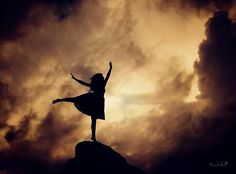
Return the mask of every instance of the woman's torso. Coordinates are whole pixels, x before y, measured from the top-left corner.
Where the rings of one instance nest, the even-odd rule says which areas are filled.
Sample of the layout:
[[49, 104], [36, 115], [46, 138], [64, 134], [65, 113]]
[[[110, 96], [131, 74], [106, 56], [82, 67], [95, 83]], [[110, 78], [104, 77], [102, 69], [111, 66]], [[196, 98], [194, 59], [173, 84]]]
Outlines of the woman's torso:
[[90, 90], [96, 94], [101, 95], [103, 96], [105, 93], [105, 85], [104, 84], [100, 84], [98, 85], [94, 86], [96, 85], [91, 85]]

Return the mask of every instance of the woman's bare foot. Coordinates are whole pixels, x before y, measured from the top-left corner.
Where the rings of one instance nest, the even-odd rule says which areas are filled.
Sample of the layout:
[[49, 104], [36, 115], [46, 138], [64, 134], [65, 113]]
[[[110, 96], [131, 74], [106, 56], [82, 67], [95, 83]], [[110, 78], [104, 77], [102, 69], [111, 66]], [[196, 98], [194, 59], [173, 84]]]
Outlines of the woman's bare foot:
[[61, 101], [60, 99], [55, 99], [57, 100], [53, 100], [52, 103], [53, 104], [57, 103]]
[[92, 141], [97, 142], [96, 138], [95, 137], [91, 137], [91, 139]]

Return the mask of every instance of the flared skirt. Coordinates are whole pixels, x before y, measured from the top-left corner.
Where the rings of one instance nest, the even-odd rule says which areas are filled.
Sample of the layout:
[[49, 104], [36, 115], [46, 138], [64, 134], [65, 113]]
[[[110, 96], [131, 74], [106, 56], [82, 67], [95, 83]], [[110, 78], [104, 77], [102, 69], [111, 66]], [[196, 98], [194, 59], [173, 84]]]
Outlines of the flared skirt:
[[86, 93], [79, 96], [75, 97], [74, 104], [77, 109], [81, 112], [89, 116], [93, 117], [97, 119], [101, 119], [105, 120], [105, 114], [104, 110], [105, 104], [105, 100], [103, 95], [99, 95], [95, 93], [91, 92], [90, 93]]

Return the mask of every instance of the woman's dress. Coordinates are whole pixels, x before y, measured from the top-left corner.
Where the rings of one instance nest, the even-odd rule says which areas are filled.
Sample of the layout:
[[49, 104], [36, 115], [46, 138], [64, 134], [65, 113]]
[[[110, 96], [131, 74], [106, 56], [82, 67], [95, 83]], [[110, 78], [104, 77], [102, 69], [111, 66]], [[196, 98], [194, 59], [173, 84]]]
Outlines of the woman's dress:
[[94, 89], [91, 91], [87, 93], [81, 95], [74, 98], [75, 99], [74, 102], [75, 107], [81, 112], [87, 115], [97, 119], [101, 119], [105, 120], [105, 114], [104, 110], [105, 106], [105, 97], [104, 99], [105, 88], [103, 85], [102, 87]]

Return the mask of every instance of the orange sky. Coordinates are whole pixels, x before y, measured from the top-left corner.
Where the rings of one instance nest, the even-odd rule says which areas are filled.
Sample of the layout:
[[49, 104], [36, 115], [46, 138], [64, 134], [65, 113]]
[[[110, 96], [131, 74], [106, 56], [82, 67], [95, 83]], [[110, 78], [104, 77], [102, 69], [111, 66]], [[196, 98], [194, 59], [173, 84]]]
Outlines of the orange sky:
[[[113, 0], [108, 0], [103, 3], [94, 3], [88, 1], [74, 11], [70, 17], [59, 23], [49, 9], [43, 6], [38, 6], [30, 12], [33, 16], [43, 12], [45, 17], [37, 18], [36, 24], [41, 23], [36, 29], [32, 24], [21, 29], [27, 31], [26, 35], [13, 42], [5, 42], [1, 49], [3, 57], [11, 65], [6, 75], [1, 77], [3, 82], [9, 84], [11, 92], [17, 96], [21, 96], [21, 100], [10, 113], [7, 123], [18, 128], [23, 118], [31, 113], [35, 115], [30, 126], [30, 131], [25, 138], [31, 140], [38, 139], [37, 126], [51, 113], [65, 125], [72, 126], [74, 130], [67, 134], [63, 133], [50, 155], [53, 159], [69, 157], [73, 155], [73, 148], [76, 143], [83, 140], [90, 140], [90, 118], [79, 113], [72, 104], [64, 103], [52, 105], [51, 101], [56, 98], [79, 95], [86, 92], [86, 88], [77, 84], [70, 77], [70, 73], [86, 81], [96, 72], [107, 73], [109, 60], [113, 62], [113, 70], [106, 91], [106, 121], [98, 121], [97, 132], [98, 140], [109, 145], [127, 157], [133, 163], [142, 164], [148, 168], [149, 162], [153, 155], [168, 153], [178, 145], [178, 132], [183, 132], [181, 114], [189, 112], [193, 113], [201, 111], [205, 103], [198, 101], [196, 97], [199, 93], [196, 76], [193, 69], [193, 64], [198, 58], [198, 47], [206, 35], [204, 25], [210, 15], [205, 13], [197, 13], [193, 11], [184, 12], [171, 7], [165, 10], [160, 10], [153, 1], [147, 1], [139, 0], [135, 1]], [[0, 143], [0, 148], [9, 148], [9, 144], [5, 141]], [[1, 140], [8, 129], [5, 129], [0, 132]], [[52, 130], [61, 131], [59, 127]]]

